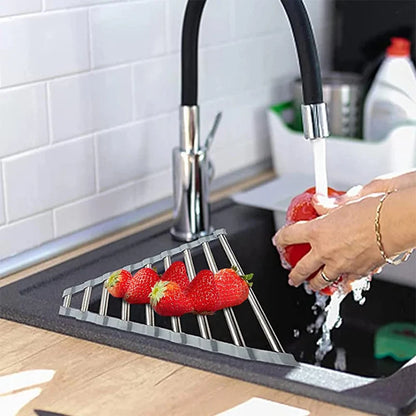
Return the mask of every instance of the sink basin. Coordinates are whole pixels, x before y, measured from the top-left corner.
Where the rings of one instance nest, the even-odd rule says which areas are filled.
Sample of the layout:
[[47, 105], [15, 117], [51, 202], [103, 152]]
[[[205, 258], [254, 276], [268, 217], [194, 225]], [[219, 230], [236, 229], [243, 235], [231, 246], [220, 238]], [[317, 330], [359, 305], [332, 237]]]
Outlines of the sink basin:
[[[318, 334], [310, 334], [306, 328], [317, 319], [312, 309], [315, 297], [306, 293], [303, 288], [292, 288], [287, 283], [287, 271], [281, 267], [278, 255], [270, 241], [275, 231], [272, 212], [266, 210], [244, 206], [225, 200], [213, 206], [213, 223], [216, 228], [226, 228], [228, 239], [245, 273], [254, 273], [254, 291], [286, 352], [292, 354], [300, 364], [297, 368], [231, 357], [134, 333], [123, 332], [114, 328], [104, 327], [57, 315], [62, 302], [62, 292], [68, 287], [77, 285], [127, 264], [131, 264], [179, 245], [169, 234], [170, 223], [164, 223], [93, 251], [0, 289], [0, 317], [156, 357], [173, 361], [368, 412], [385, 415], [408, 414], [416, 408], [416, 361], [398, 362], [390, 358], [374, 359], [374, 335], [378, 328], [392, 322], [415, 323], [415, 289], [374, 279], [364, 305], [359, 305], [349, 295], [341, 305], [342, 326], [331, 333], [335, 348], [325, 357], [321, 367], [313, 365]], [[247, 302], [234, 309], [248, 347], [271, 350]], [[218, 313], [209, 318], [214, 339], [230, 343], [231, 339], [222, 315]], [[219, 268], [230, 265], [219, 244], [211, 247]], [[198, 335], [197, 326], [193, 317], [189, 316], [182, 321], [187, 333]], [[193, 257], [196, 270], [208, 267], [204, 255], [200, 253]], [[93, 291], [89, 308], [91, 312], [98, 312], [100, 294]], [[346, 367], [344, 372], [332, 370], [340, 354], [345, 358]], [[120, 310], [120, 300], [110, 299], [108, 315]], [[131, 320], [142, 320], [141, 312], [132, 311]], [[156, 324], [168, 328], [168, 320], [157, 318]]]

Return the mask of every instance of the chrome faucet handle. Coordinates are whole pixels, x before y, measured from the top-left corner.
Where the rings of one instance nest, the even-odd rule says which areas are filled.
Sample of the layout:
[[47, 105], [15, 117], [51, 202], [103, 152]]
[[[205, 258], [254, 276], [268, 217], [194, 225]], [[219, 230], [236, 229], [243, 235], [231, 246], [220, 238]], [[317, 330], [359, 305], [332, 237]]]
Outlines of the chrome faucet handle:
[[[222, 118], [222, 112], [218, 112], [215, 117], [213, 125], [205, 141], [204, 147], [201, 150], [207, 153], [211, 147], [216, 133]], [[209, 158], [208, 160], [208, 177], [210, 182], [211, 182], [215, 174], [215, 168], [211, 160]]]
[[210, 149], [216, 133], [220, 122], [222, 118], [222, 112], [220, 112], [216, 114], [213, 125], [205, 141], [204, 146], [201, 150], [206, 151]]

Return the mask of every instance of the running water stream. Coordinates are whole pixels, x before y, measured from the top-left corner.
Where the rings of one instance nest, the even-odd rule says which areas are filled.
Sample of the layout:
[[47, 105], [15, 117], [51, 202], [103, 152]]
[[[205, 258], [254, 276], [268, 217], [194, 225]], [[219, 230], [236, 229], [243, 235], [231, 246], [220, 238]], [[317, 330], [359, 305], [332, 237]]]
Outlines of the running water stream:
[[[317, 314], [317, 317], [314, 323], [308, 326], [307, 331], [311, 333], [316, 333], [322, 328], [322, 334], [317, 343], [317, 349], [315, 353], [315, 364], [320, 365], [327, 354], [334, 348], [331, 339], [331, 332], [334, 328], [338, 328], [342, 323], [342, 319], [340, 315], [340, 305], [351, 290], [354, 298], [361, 306], [365, 302], [365, 298], [361, 292], [369, 290], [371, 278], [370, 276], [366, 276], [347, 285], [339, 284], [334, 294], [329, 297], [320, 293], [315, 293], [315, 303], [312, 307]], [[312, 145], [314, 162], [315, 184], [316, 194], [326, 197], [328, 196], [328, 186], [326, 160], [326, 139], [318, 138], [311, 141]], [[335, 366], [338, 370], [345, 371], [346, 363], [345, 350], [342, 354], [337, 354]], [[313, 293], [306, 283], [305, 286], [306, 292]], [[328, 297], [329, 301], [327, 305]]]
[[315, 180], [315, 186], [316, 194], [323, 196], [328, 196], [328, 183], [327, 178], [326, 155], [326, 139], [322, 138], [318, 138], [311, 141], [313, 151]]

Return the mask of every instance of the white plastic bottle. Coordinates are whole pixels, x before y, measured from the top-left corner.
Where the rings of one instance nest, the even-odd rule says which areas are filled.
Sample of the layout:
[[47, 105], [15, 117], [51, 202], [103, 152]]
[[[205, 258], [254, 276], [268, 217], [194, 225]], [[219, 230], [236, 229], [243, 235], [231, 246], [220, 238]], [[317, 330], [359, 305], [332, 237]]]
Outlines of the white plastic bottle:
[[363, 135], [365, 140], [372, 141], [378, 141], [386, 138], [391, 130], [400, 125], [411, 123], [416, 123], [416, 70], [410, 58], [410, 43], [407, 39], [399, 38], [391, 38], [391, 45], [387, 48], [386, 55], [378, 71], [364, 103], [364, 116]]

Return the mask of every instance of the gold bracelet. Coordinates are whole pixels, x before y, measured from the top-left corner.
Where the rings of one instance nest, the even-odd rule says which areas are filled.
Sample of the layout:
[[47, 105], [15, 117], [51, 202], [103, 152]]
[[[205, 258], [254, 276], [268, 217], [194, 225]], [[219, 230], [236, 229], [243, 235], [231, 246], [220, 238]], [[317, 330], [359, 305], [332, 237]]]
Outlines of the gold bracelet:
[[381, 198], [378, 205], [376, 210], [375, 223], [375, 229], [376, 239], [377, 245], [381, 255], [386, 263], [393, 265], [397, 265], [405, 261], [409, 258], [413, 251], [413, 249], [408, 250], [400, 254], [393, 258], [388, 258], [385, 252], [384, 247], [382, 243], [382, 238], [380, 228], [380, 215], [383, 204], [387, 197], [392, 193], [396, 191], [396, 190], [391, 190], [385, 193]]

